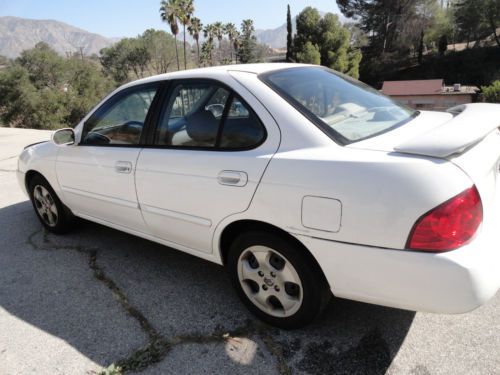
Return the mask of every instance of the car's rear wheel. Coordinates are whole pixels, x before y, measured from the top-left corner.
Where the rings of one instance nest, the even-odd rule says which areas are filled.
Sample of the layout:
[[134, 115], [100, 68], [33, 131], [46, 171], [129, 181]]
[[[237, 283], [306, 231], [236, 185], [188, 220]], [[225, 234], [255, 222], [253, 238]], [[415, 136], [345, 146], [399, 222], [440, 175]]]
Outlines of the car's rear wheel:
[[328, 301], [330, 296], [329, 288], [316, 264], [309, 257], [302, 248], [292, 241], [280, 236], [265, 232], [255, 232], [242, 233], [232, 244], [229, 251], [227, 265], [231, 280], [240, 297], [251, 312], [267, 323], [283, 328], [297, 328], [305, 325], [312, 321], [323, 309]]
[[54, 233], [60, 234], [68, 232], [71, 229], [74, 222], [74, 216], [70, 211], [60, 200], [46, 179], [40, 175], [36, 175], [29, 181], [29, 194], [36, 214], [44, 227], [48, 230]]

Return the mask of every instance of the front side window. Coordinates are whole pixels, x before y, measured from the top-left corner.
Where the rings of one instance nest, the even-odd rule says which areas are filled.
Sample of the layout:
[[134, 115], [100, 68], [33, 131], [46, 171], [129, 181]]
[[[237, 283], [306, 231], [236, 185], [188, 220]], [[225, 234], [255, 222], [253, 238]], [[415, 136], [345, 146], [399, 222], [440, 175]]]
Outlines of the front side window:
[[144, 87], [142, 88], [130, 89], [113, 97], [107, 102], [85, 123], [82, 135], [82, 140], [81, 144], [88, 145], [132, 145], [139, 144], [145, 121], [150, 107], [157, 91], [156, 87]]
[[344, 75], [319, 67], [302, 67], [280, 70], [262, 75], [261, 79], [300, 111], [317, 123], [331, 137], [343, 144], [351, 143], [377, 135], [392, 129], [408, 121], [419, 113], [414, 111], [381, 94], [377, 91], [362, 83]]
[[216, 82], [207, 81], [205, 82], [188, 82], [176, 84], [171, 88], [169, 96], [164, 105], [163, 112], [156, 133], [155, 144], [162, 146], [173, 146], [179, 148], [185, 147], [209, 149], [222, 149], [227, 150], [232, 149], [251, 148], [260, 144], [265, 138], [265, 131], [263, 126], [252, 110], [232, 91]]

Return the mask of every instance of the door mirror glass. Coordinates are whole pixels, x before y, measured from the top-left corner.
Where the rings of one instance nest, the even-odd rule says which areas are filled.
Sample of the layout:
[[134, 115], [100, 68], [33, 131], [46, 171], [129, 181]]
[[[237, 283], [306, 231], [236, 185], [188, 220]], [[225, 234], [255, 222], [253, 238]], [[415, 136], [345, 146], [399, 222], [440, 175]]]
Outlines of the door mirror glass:
[[66, 128], [58, 130], [52, 134], [52, 142], [58, 145], [70, 145], [75, 143], [75, 134], [73, 129], [71, 128]]

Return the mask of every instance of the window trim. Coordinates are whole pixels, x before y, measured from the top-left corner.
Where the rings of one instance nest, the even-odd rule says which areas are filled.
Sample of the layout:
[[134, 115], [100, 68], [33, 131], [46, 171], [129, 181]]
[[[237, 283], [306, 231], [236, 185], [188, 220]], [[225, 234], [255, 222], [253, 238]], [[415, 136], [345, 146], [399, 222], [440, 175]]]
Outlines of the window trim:
[[[138, 148], [143, 148], [147, 146], [147, 141], [149, 133], [149, 130], [155, 118], [154, 116], [156, 112], [158, 102], [164, 92], [167, 81], [156, 81], [148, 83], [128, 87], [117, 92], [96, 109], [92, 113], [90, 117], [83, 123], [80, 141], [76, 146], [97, 147], [105, 147]], [[124, 97], [134, 92], [152, 88], [156, 88], [156, 92], [144, 121], [143, 128], [140, 138], [139, 143], [135, 144], [89, 144], [83, 142], [85, 126], [101, 113], [106, 111]]]
[[[414, 113], [406, 119], [397, 123], [390, 127], [381, 131], [359, 139], [351, 140], [346, 137], [325, 123], [316, 115], [305, 107], [289, 94], [270, 81], [269, 77], [275, 73], [297, 69], [309, 69], [313, 68], [323, 70], [342, 78], [343, 74], [323, 66], [318, 66], [310, 67], [305, 66], [303, 67], [288, 67], [265, 72], [258, 75], [257, 78], [270, 88], [318, 128], [326, 135], [336, 143], [341, 146], [344, 146], [378, 136], [393, 130], [411, 121], [419, 115], [420, 111], [414, 111]], [[376, 91], [376, 90], [361, 82], [359, 83], [363, 85]]]
[[[223, 82], [216, 79], [208, 78], [181, 78], [169, 80], [168, 86], [162, 96], [161, 100], [157, 103], [156, 112], [157, 116], [154, 123], [151, 126], [151, 137], [148, 144], [143, 148], [183, 150], [222, 152], [237, 152], [253, 150], [264, 144], [268, 137], [267, 129], [263, 122], [252, 107], [232, 88]], [[163, 145], [155, 144], [156, 140], [156, 132], [160, 126], [160, 122], [168, 109], [168, 105], [163, 104], [168, 102], [176, 86], [184, 83], [207, 83], [216, 85], [227, 90], [229, 94], [221, 119], [221, 123], [219, 127], [215, 145], [213, 147], [207, 146], [191, 146]], [[236, 97], [258, 121], [264, 132], [263, 136], [259, 142], [251, 146], [236, 148], [223, 147], [217, 146], [220, 143], [219, 132], [221, 137], [231, 102]]]

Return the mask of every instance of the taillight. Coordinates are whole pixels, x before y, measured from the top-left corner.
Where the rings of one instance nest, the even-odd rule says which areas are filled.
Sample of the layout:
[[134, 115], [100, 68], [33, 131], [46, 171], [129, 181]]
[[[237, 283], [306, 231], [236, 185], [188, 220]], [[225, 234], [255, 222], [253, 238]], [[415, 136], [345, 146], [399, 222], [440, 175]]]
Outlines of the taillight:
[[481, 200], [476, 187], [473, 186], [433, 209], [419, 218], [413, 227], [407, 243], [407, 248], [417, 250], [437, 252], [452, 250], [462, 246], [467, 243], [473, 238], [483, 219], [483, 212]]

